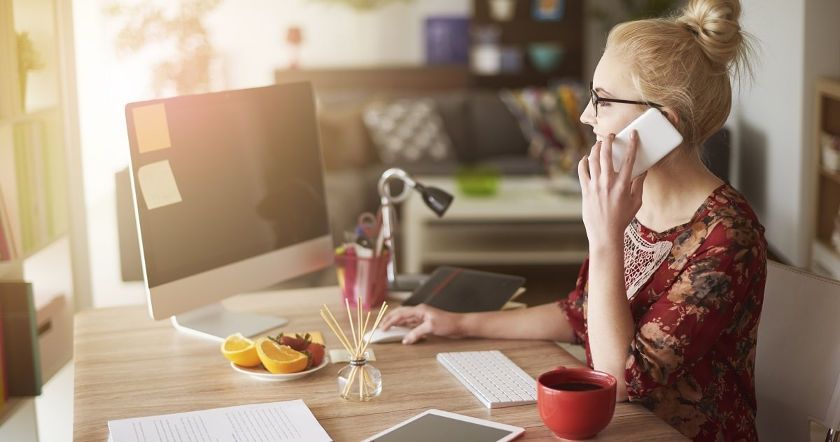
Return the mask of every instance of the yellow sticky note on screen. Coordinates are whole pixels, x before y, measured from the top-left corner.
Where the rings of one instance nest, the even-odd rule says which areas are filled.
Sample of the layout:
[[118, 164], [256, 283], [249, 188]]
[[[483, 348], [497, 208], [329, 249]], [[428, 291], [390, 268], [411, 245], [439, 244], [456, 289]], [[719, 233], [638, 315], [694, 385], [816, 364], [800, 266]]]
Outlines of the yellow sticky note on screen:
[[162, 102], [145, 106], [139, 107], [133, 109], [133, 115], [134, 125], [139, 153], [143, 153], [171, 147], [170, 137], [165, 106]]
[[138, 170], [138, 178], [139, 186], [148, 210], [152, 210], [183, 201], [168, 159], [142, 166]]

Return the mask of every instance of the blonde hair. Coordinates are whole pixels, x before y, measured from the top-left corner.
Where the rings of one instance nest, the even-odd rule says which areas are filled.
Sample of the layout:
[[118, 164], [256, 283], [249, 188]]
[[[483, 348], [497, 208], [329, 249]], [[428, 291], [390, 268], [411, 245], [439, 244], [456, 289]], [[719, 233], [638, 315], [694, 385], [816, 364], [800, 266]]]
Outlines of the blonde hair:
[[696, 148], [723, 126], [729, 114], [731, 106], [731, 94], [730, 73], [737, 77], [745, 70], [751, 73], [748, 56], [752, 52], [748, 37], [739, 24], [741, 9], [739, 0], [690, 0], [680, 14], [674, 17], [642, 20], [623, 23], [615, 26], [609, 33], [606, 49], [631, 64], [630, 75], [635, 87], [643, 100], [657, 103], [672, 109], [678, 116], [677, 127], [689, 147]]

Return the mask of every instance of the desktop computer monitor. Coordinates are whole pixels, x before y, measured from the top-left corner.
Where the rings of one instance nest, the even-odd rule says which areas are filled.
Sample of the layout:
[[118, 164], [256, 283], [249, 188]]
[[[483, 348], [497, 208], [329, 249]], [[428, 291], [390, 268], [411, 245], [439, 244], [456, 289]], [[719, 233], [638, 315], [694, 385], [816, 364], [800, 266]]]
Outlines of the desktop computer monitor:
[[233, 295], [269, 287], [273, 284], [329, 266], [334, 258], [326, 206], [321, 153], [312, 87], [307, 83], [290, 84], [131, 103], [126, 108], [131, 164], [130, 168], [144, 279], [147, 290], [150, 316], [155, 319], [171, 318], [176, 328], [220, 339], [238, 331], [249, 337], [284, 324], [284, 319], [231, 312], [221, 307], [220, 301]]

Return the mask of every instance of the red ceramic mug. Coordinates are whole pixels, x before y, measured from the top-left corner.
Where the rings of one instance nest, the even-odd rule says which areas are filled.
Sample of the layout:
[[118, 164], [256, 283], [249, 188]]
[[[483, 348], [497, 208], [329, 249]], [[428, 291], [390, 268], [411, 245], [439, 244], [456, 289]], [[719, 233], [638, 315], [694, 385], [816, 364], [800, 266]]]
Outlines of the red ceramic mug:
[[558, 437], [566, 439], [587, 439], [593, 437], [607, 426], [613, 417], [616, 401], [616, 379], [610, 374], [586, 368], [557, 367], [559, 368], [540, 375], [537, 382], [537, 404], [541, 419], [550, 430]]

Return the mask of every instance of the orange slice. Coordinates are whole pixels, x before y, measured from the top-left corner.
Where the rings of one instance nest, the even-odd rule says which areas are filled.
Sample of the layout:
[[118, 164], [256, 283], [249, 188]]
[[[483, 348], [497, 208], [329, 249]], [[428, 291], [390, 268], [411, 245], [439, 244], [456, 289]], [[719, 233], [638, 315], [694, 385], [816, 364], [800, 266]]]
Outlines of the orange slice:
[[279, 345], [267, 338], [259, 338], [256, 343], [256, 347], [257, 353], [264, 366], [270, 373], [279, 374], [283, 374], [294, 373], [302, 371], [306, 368], [308, 361], [307, 356], [303, 353], [294, 350], [290, 347], [285, 345]]
[[221, 347], [221, 351], [224, 357], [238, 365], [245, 367], [251, 367], [259, 365], [261, 363], [254, 341], [250, 340], [239, 333], [237, 333], [226, 338]]

